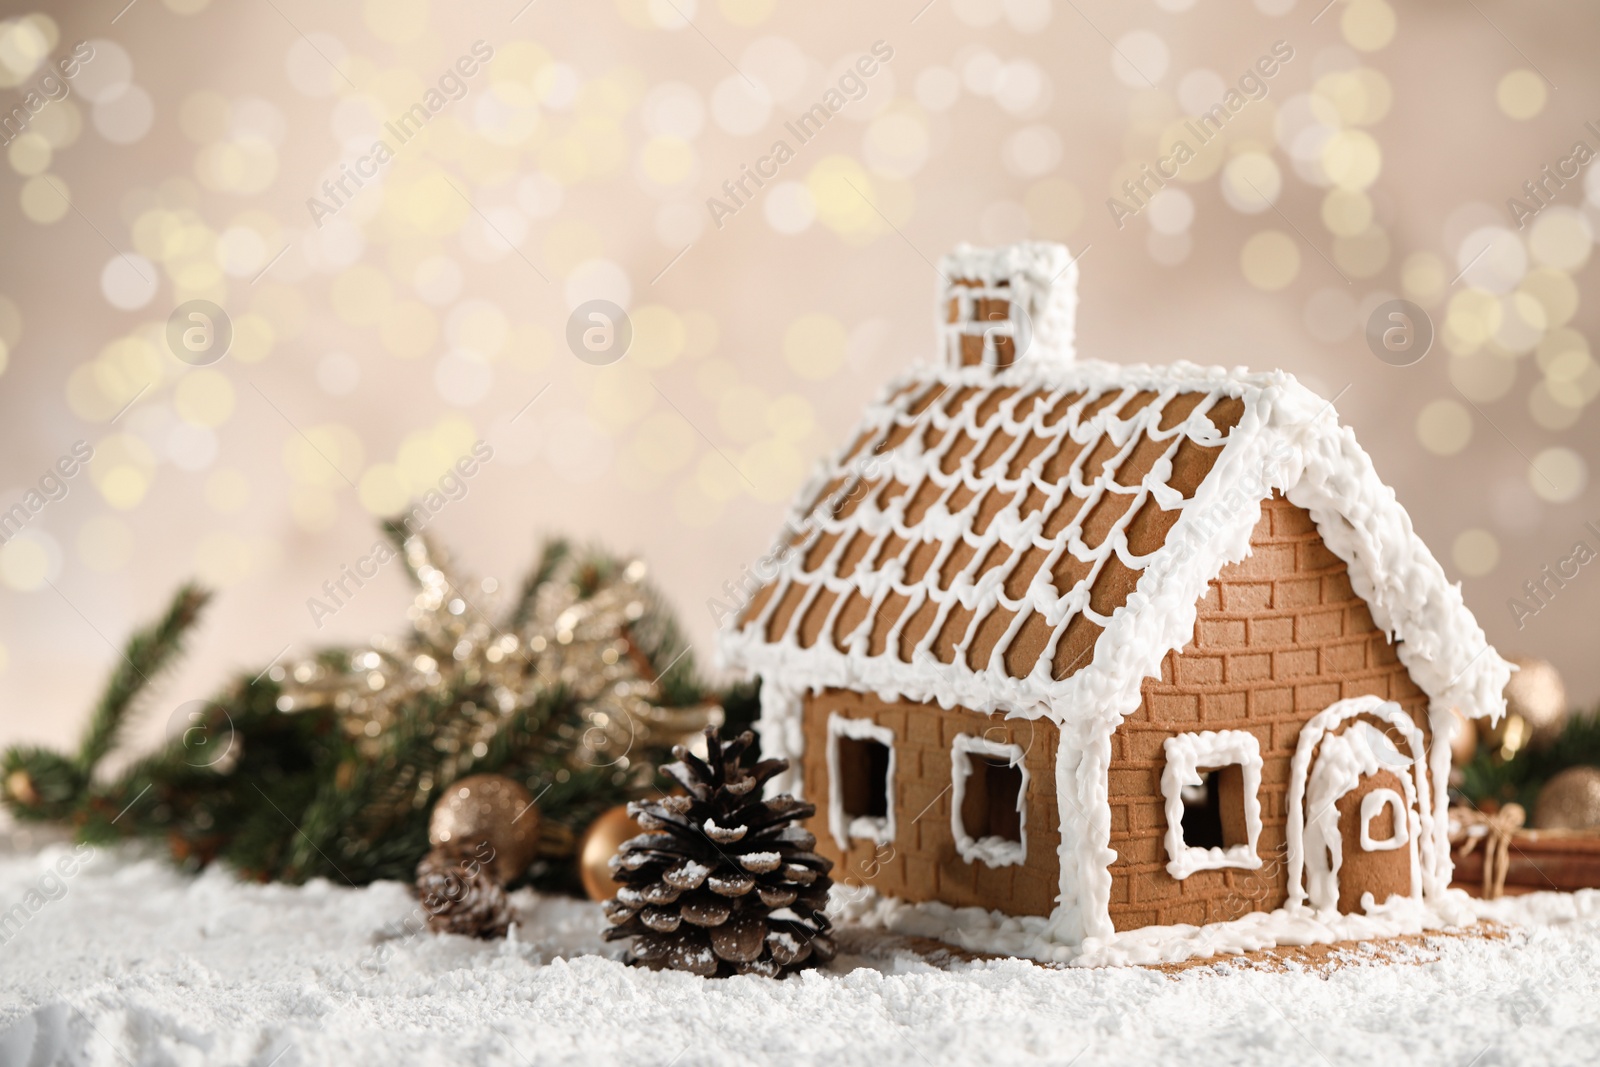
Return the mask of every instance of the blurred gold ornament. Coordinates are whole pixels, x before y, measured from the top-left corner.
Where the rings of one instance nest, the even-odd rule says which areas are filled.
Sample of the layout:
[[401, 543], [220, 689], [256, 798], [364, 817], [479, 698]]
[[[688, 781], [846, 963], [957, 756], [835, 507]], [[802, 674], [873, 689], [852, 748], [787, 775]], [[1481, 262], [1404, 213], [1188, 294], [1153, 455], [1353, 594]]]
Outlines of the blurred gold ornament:
[[37, 802], [38, 797], [31, 778], [27, 772], [19, 769], [12, 772], [5, 780], [5, 791], [7, 795], [24, 805], [32, 805]]
[[1527, 747], [1536, 750], [1547, 748], [1562, 733], [1567, 717], [1566, 693], [1559, 673], [1548, 661], [1513, 656], [1510, 661], [1519, 668], [1512, 676], [1505, 689], [1508, 710], [1498, 724], [1488, 731], [1487, 741], [1502, 759], [1510, 760]]
[[610, 875], [609, 862], [623, 843], [644, 832], [629, 813], [627, 805], [619, 805], [598, 816], [584, 834], [579, 849], [579, 870], [584, 887], [590, 899], [598, 901], [613, 899], [619, 886]]
[[1475, 721], [1467, 717], [1457, 708], [1452, 708], [1452, 713], [1456, 721], [1456, 730], [1451, 740], [1452, 759], [1455, 766], [1459, 767], [1471, 761], [1476, 753], [1478, 742], [1478, 730]]
[[429, 827], [429, 841], [432, 846], [471, 846], [484, 841], [493, 849], [492, 855], [480, 858], [489, 865], [496, 881], [503, 885], [511, 884], [524, 872], [535, 856], [540, 838], [540, 818], [532, 796], [522, 785], [504, 775], [482, 774], [463, 778], [447, 787], [434, 806]]
[[1536, 803], [1534, 825], [1538, 829], [1556, 829], [1581, 830], [1600, 828], [1600, 768], [1589, 766], [1578, 766], [1569, 768], [1553, 776], [1541, 789]]
[[1568, 708], [1564, 685], [1559, 673], [1553, 665], [1544, 660], [1525, 658], [1513, 660], [1520, 668], [1511, 678], [1506, 689], [1508, 710], [1521, 716], [1531, 730], [1530, 744], [1535, 748], [1545, 748], [1557, 739], [1565, 726]]

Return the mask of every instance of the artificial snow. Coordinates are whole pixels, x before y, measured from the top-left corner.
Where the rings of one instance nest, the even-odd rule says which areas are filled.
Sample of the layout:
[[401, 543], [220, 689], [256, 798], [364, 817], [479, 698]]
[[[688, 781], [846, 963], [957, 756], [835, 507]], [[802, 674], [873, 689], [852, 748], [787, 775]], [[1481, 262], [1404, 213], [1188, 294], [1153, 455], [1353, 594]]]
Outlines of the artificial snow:
[[1017, 960], [965, 964], [943, 971], [915, 958], [872, 964], [845, 955], [827, 968], [782, 981], [746, 977], [718, 980], [624, 967], [599, 936], [603, 923], [598, 905], [519, 892], [512, 896], [518, 922], [508, 940], [488, 943], [416, 931], [419, 911], [406, 886], [387, 882], [356, 889], [319, 881], [300, 887], [243, 883], [221, 869], [191, 877], [131, 848], [101, 851], [74, 865], [72, 845], [0, 835], [0, 1067], [84, 1064], [386, 1065], [404, 1063], [501, 1064], [891, 1064], [981, 1063], [1476, 1064], [1593, 1062], [1600, 1037], [1600, 892], [1538, 894], [1477, 905], [1482, 914], [1520, 927], [1507, 940], [1443, 939], [1409, 953], [1415, 964], [1356, 963], [1330, 972], [1296, 968], [1280, 974], [1227, 962], [1171, 976], [1142, 968], [1052, 969]]

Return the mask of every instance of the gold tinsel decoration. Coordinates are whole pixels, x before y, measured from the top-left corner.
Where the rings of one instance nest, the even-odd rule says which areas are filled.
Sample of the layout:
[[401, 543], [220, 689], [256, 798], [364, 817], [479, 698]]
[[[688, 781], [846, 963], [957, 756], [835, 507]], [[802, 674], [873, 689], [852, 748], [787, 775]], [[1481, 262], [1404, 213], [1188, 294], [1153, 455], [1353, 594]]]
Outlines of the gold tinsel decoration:
[[[286, 714], [331, 707], [364, 758], [375, 759], [384, 750], [380, 738], [398, 725], [403, 710], [433, 698], [455, 712], [427, 725], [440, 761], [402, 784], [406, 793], [391, 798], [395, 806], [424, 807], [437, 784], [452, 782], [482, 758], [512, 715], [560, 689], [580, 707], [583, 726], [566, 760], [576, 771], [612, 767], [628, 772], [642, 746], [666, 748], [697, 736], [714, 717], [715, 706], [661, 707], [657, 674], [642, 649], [660, 635], [643, 632], [667, 617], [646, 582], [647, 566], [638, 559], [601, 569], [572, 552], [561, 555], [520, 610], [507, 610], [516, 601], [495, 579], [473, 580], [455, 572], [450, 560], [425, 534], [405, 539], [399, 555], [420, 587], [407, 613], [413, 631], [401, 637], [379, 636], [343, 657], [323, 655], [273, 667], [269, 675], [282, 686], [277, 708]], [[461, 693], [481, 694], [481, 700], [451, 703]]]

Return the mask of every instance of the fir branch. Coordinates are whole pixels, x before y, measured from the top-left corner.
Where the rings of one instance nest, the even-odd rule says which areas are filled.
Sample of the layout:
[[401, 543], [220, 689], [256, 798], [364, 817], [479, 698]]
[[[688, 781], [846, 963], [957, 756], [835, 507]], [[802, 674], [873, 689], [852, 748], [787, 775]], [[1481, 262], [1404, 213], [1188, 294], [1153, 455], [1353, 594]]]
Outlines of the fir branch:
[[380, 529], [390, 542], [413, 584], [420, 586], [422, 581], [407, 552], [407, 543], [413, 535], [404, 527], [405, 512], [393, 517], [381, 520]]
[[524, 627], [532, 615], [537, 595], [544, 584], [549, 581], [556, 568], [572, 551], [571, 544], [564, 539], [549, 539], [542, 545], [537, 563], [522, 585], [515, 605], [509, 615], [506, 626], [507, 630], [519, 630]]
[[160, 672], [181, 652], [183, 641], [211, 595], [193, 585], [182, 586], [160, 620], [135, 634], [126, 645], [89, 722], [77, 753], [71, 756], [32, 745], [12, 746], [0, 760], [0, 791], [8, 808], [20, 819], [64, 819], [82, 811], [97, 766], [114, 747], [137, 698]]
[[628, 638], [649, 662], [657, 688], [657, 701], [663, 707], [683, 707], [699, 703], [706, 699], [706, 694], [698, 679], [694, 656], [689, 643], [665, 599], [653, 583], [645, 582], [644, 587], [644, 611], [640, 618], [628, 625]]
[[[303, 836], [291, 850], [292, 881], [314, 872], [334, 876], [324, 868], [335, 865], [344, 876], [360, 882], [386, 874], [370, 874], [366, 869], [374, 859], [364, 854], [376, 844], [397, 840], [406, 842], [412, 866], [426, 849], [426, 822], [434, 795], [445, 783], [436, 781], [436, 767], [441, 755], [434, 745], [439, 725], [459, 717], [462, 693], [453, 691], [438, 695], [423, 694], [400, 712], [398, 719], [385, 733], [383, 754], [377, 761], [351, 763], [344, 782], [339, 774], [324, 777], [319, 790], [305, 810], [302, 825]], [[386, 872], [387, 876], [409, 878], [412, 872]], [[416, 834], [419, 812], [422, 834]]]
[[75, 761], [84, 781], [88, 781], [101, 761], [115, 745], [133, 703], [154, 677], [180, 653], [185, 636], [195, 623], [210, 594], [196, 586], [185, 584], [177, 593], [164, 616], [154, 625], [133, 634], [93, 714]]
[[1570, 715], [1557, 739], [1546, 748], [1525, 747], [1509, 759], [1503, 759], [1488, 745], [1481, 745], [1473, 759], [1462, 767], [1462, 791], [1474, 804], [1518, 802], [1531, 814], [1534, 810], [1540, 790], [1556, 774], [1571, 767], [1581, 765], [1600, 766], [1600, 711]]
[[67, 818], [82, 795], [85, 779], [75, 762], [55, 751], [31, 745], [18, 745], [7, 749], [0, 761], [0, 790], [7, 807], [17, 819], [31, 821]]
[[128, 836], [173, 836], [180, 839], [222, 827], [228, 820], [236, 783], [230, 780], [232, 771], [269, 774], [281, 764], [295, 765], [291, 751], [306, 747], [310, 742], [298, 739], [286, 750], [280, 736], [284, 727], [296, 729], [311, 716], [290, 717], [277, 713], [275, 703], [280, 687], [265, 678], [250, 680], [241, 677], [218, 697], [206, 703], [202, 718], [154, 751], [133, 762], [113, 781], [93, 786], [77, 819], [79, 836], [96, 844]]
[[[539, 813], [552, 832], [544, 862], [529, 872], [540, 885], [577, 889], [570, 854], [575, 837], [598, 813], [649, 791], [655, 766], [669, 755], [663, 746], [639, 744], [612, 762], [595, 763], [579, 743], [589, 725], [588, 709], [560, 684], [535, 691], [529, 704], [507, 715], [482, 750], [468, 744], [481, 710], [503, 699], [483, 676], [464, 671], [453, 684], [411, 692], [392, 707], [396, 716], [376, 740], [351, 733], [338, 702], [291, 711], [279, 710], [288, 683], [241, 677], [208, 703], [198, 726], [205, 745], [191, 744], [194, 728], [134, 762], [112, 781], [93, 783], [92, 771], [116, 745], [119, 731], [143, 687], [172, 659], [207, 596], [186, 586], [161, 621], [134, 637], [76, 755], [16, 745], [0, 761], [6, 802], [19, 817], [70, 820], [82, 839], [104, 843], [133, 835], [165, 840], [178, 863], [191, 870], [221, 860], [248, 877], [299, 882], [317, 876], [363, 884], [382, 877], [410, 881], [427, 844], [431, 804], [451, 782], [467, 774], [502, 773], [520, 781], [539, 797]], [[629, 637], [660, 677], [660, 706], [691, 705], [712, 696], [695, 679], [693, 661], [665, 602], [647, 585], [642, 594], [645, 610]], [[591, 549], [578, 558], [565, 540], [545, 543], [534, 571], [522, 584], [509, 630], [531, 626], [541, 594], [580, 562], [575, 578], [584, 596], [616, 577], [623, 562]], [[339, 675], [349, 673], [351, 648], [314, 648], [312, 658]], [[449, 562], [428, 545], [412, 542], [415, 560], [428, 557], [444, 570]], [[384, 526], [403, 553], [408, 540], [398, 520]]]

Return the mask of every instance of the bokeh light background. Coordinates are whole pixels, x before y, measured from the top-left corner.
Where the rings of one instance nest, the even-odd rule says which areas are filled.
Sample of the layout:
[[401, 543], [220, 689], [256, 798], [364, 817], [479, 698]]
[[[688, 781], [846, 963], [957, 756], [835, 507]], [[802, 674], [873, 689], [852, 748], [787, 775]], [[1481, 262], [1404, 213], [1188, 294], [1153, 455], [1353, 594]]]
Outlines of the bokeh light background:
[[[709, 660], [712, 598], [765, 548], [810, 462], [843, 440], [863, 404], [895, 372], [932, 352], [933, 259], [958, 241], [1065, 240], [1081, 258], [1080, 353], [1120, 361], [1190, 360], [1289, 369], [1337, 404], [1502, 651], [1550, 657], [1584, 703], [1600, 696], [1595, 640], [1600, 566], [1586, 567], [1520, 628], [1507, 603], [1598, 522], [1592, 248], [1600, 219], [1600, 167], [1588, 168], [1522, 229], [1505, 203], [1592, 133], [1600, 27], [1590, 7], [1535, 0], [1391, 4], [1381, 0], [1059, 0], [776, 4], [776, 0], [372, 1], [331, 5], [299, 0], [92, 0], [67, 6], [11, 5], [0, 20], [0, 100], [8, 110], [53, 62], [87, 39], [96, 56], [6, 149], [0, 203], [0, 508], [17, 501], [79, 439], [96, 453], [87, 470], [0, 550], [0, 741], [72, 737], [123, 639], [191, 575], [220, 591], [204, 629], [140, 728], [153, 738], [173, 708], [285, 650], [401, 627], [408, 590], [394, 565], [318, 629], [305, 602], [374, 544], [377, 517], [398, 511], [481, 437], [495, 456], [429, 527], [478, 575], [520, 577], [540, 535], [559, 532], [644, 554]], [[1119, 230], [1104, 203], [1280, 40], [1295, 56], [1145, 210]], [[495, 57], [344, 209], [315, 226], [306, 203], [481, 39]], [[705, 201], [755, 159], [880, 39], [894, 58], [745, 208], [713, 225]], [[1398, 296], [1427, 308], [1439, 336], [1423, 362], [1399, 369], [1374, 359], [1361, 334], [1370, 310]], [[569, 310], [596, 297], [628, 308], [635, 342], [622, 362], [599, 368], [576, 360], [564, 341]], [[210, 367], [179, 362], [162, 343], [167, 315], [194, 297], [224, 306], [235, 328], [231, 352]]]

